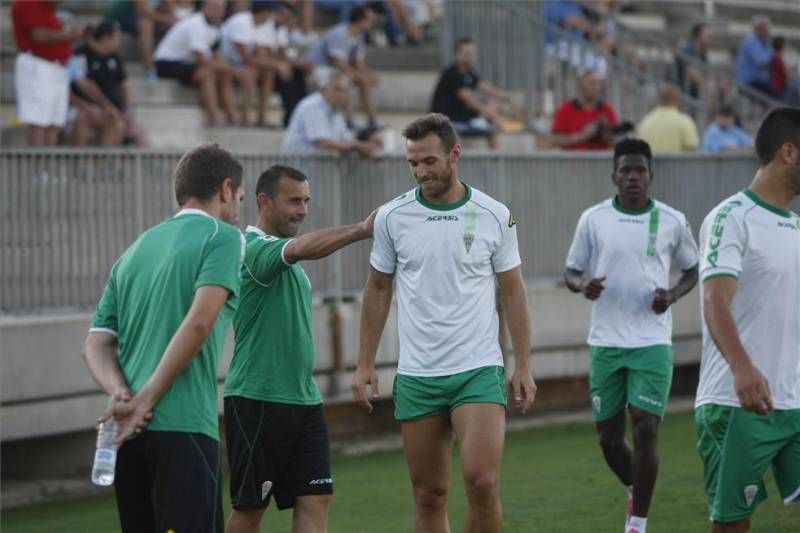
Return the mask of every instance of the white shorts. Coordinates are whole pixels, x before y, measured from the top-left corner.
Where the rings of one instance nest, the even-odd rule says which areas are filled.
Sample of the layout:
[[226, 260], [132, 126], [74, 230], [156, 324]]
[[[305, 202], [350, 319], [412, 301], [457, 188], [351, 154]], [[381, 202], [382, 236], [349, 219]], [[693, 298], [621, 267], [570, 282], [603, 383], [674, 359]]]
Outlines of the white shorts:
[[20, 123], [43, 127], [52, 126], [63, 127], [67, 119], [69, 95], [69, 78], [66, 66], [50, 61], [39, 58], [27, 52], [22, 52], [17, 55], [15, 66], [15, 84], [18, 116]]

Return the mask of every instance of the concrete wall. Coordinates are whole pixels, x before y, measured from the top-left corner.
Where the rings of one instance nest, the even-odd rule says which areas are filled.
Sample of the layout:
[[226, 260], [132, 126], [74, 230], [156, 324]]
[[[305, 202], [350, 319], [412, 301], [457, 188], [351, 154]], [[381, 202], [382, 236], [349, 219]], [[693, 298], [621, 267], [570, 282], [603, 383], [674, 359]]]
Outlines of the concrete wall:
[[[80, 358], [81, 347], [91, 318], [86, 314], [37, 317], [0, 317], [0, 436], [3, 443], [76, 432], [91, 429], [97, 416], [103, 411], [106, 399], [89, 376]], [[585, 344], [590, 308], [589, 302], [550, 281], [529, 284], [533, 334], [532, 368], [538, 381], [585, 378], [588, 368]], [[316, 374], [319, 385], [328, 402], [336, 404], [350, 402], [349, 382], [357, 359], [360, 303], [356, 301], [338, 304], [342, 329], [343, 363], [339, 372], [334, 372], [331, 324], [332, 304], [318, 303], [314, 309], [315, 333], [317, 352]], [[697, 294], [696, 290], [677, 304], [673, 310], [676, 365], [691, 365], [699, 362], [699, 335], [700, 327]], [[377, 358], [382, 397], [389, 398], [397, 355], [397, 334], [394, 317], [390, 315]], [[574, 406], [574, 399], [540, 397], [539, 402], [552, 408]], [[221, 384], [227, 371], [232, 353], [229, 336], [219, 374]]]

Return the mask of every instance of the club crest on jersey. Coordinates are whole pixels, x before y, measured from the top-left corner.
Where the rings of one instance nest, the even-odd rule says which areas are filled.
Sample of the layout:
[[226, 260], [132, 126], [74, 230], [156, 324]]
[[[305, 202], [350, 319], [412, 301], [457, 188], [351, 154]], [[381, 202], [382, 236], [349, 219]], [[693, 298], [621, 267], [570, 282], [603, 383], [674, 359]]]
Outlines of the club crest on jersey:
[[598, 414], [601, 410], [602, 404], [602, 400], [600, 396], [596, 395], [592, 397], [592, 403], [595, 410]]
[[474, 241], [475, 235], [471, 233], [464, 233], [463, 236], [463, 240], [466, 253], [469, 254], [473, 243]]
[[273, 484], [271, 481], [267, 480], [262, 483], [261, 490], [261, 499], [264, 500], [266, 499], [271, 489]]
[[744, 489], [744, 493], [746, 504], [748, 507], [752, 505], [754, 501], [759, 489], [757, 485], [753, 484], [747, 485]]

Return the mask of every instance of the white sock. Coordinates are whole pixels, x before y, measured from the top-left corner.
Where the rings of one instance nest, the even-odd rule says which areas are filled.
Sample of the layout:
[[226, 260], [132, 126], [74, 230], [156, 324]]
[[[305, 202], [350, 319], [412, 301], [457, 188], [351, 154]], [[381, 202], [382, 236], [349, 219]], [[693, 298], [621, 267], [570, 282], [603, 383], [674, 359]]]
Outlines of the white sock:
[[633, 485], [624, 485], [624, 487], [629, 499], [632, 499], [633, 495]]
[[646, 533], [646, 528], [647, 518], [645, 517], [631, 516], [629, 523], [628, 522], [628, 527], [636, 529], [638, 533]]

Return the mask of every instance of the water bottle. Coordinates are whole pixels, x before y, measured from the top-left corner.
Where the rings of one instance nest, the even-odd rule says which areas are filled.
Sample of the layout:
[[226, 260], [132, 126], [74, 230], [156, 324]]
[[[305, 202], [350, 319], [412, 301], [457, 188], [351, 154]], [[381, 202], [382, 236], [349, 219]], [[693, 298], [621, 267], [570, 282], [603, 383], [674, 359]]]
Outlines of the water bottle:
[[117, 425], [116, 421], [113, 417], [100, 424], [98, 432], [97, 442], [91, 478], [93, 483], [100, 486], [109, 486], [113, 484], [115, 475], [115, 467], [117, 452], [117, 447], [114, 441], [117, 434]]

